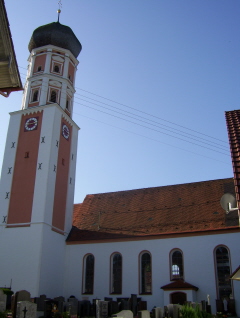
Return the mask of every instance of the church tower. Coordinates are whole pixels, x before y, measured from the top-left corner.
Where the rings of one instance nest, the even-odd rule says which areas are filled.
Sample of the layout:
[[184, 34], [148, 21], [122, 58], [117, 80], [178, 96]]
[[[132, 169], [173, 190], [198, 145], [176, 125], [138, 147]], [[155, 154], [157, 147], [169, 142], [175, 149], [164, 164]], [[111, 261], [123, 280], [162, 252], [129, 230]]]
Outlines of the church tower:
[[40, 27], [34, 31], [29, 44], [30, 55], [28, 69], [21, 110], [11, 113], [2, 170], [0, 189], [1, 206], [0, 213], [1, 223], [0, 232], [1, 270], [0, 286], [8, 286], [12, 280], [12, 290], [26, 289], [34, 296], [44, 293], [51, 297], [61, 293], [63, 286], [63, 279], [65, 256], [65, 241], [72, 225], [72, 219], [78, 132], [79, 128], [72, 119], [75, 77], [78, 63], [77, 59], [82, 47], [72, 30], [58, 22], [54, 22]]

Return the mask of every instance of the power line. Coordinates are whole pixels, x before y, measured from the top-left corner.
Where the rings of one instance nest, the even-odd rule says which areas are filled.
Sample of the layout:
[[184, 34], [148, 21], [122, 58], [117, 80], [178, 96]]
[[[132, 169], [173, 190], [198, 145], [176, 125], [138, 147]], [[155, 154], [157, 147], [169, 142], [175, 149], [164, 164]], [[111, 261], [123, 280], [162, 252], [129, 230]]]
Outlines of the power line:
[[[164, 119], [162, 118], [140, 110], [127, 105], [113, 100], [102, 96], [83, 89], [78, 87], [74, 87], [77, 89], [81, 90], [90, 94], [96, 96], [114, 103], [125, 107], [131, 109], [135, 111], [149, 116], [153, 118], [158, 119], [176, 126], [181, 128], [198, 134], [212, 139], [217, 140], [228, 145], [229, 144], [225, 141], [219, 139], [197, 131], [181, 125], [175, 123]], [[80, 94], [76, 92], [74, 96], [79, 95], [92, 100], [109, 106], [115, 108], [120, 109], [116, 107], [105, 103], [101, 101], [97, 100], [91, 98]], [[147, 118], [134, 114], [135, 117], [136, 116], [152, 122], [157, 123], [156, 121], [151, 120]], [[181, 130], [171, 127], [171, 129], [178, 131], [182, 132], [180, 133], [189, 134]], [[157, 124], [167, 127], [169, 126], [159, 123]], [[197, 138], [205, 140], [207, 140], [201, 137], [195, 136]], [[132, 114], [134, 113], [129, 112], [128, 113]], [[21, 67], [21, 68], [26, 69], [26, 68]], [[208, 142], [213, 142], [208, 140]]]
[[[174, 136], [168, 133], [164, 132], [158, 130], [132, 121], [106, 112], [95, 108], [75, 101], [75, 103], [92, 109], [103, 113], [114, 117], [134, 124], [154, 131], [160, 133], [164, 134], [173, 138], [175, 138], [192, 144], [197, 146], [229, 156], [229, 153], [224, 153], [220, 151], [201, 145], [198, 144], [188, 140]], [[108, 110], [132, 119], [139, 121], [144, 124], [151, 125], [154, 127], [160, 127], [157, 125], [153, 125], [150, 123], [146, 122], [146, 120], [159, 124], [158, 122], [150, 120], [149, 119], [142, 116], [136, 115], [130, 112], [126, 112], [138, 117], [140, 117], [136, 118], [114, 110], [108, 108], [101, 105], [96, 104], [92, 102], [86, 101], [88, 103], [104, 108]], [[208, 140], [206, 144], [206, 139], [198, 140], [194, 138], [191, 135], [190, 137], [185, 135], [180, 134], [182, 136], [186, 138], [188, 138], [198, 142], [198, 143], [202, 143], [222, 150], [224, 151], [221, 146], [219, 147], [214, 144], [213, 145], [208, 143], [209, 142], [213, 143], [214, 142]], [[170, 129], [163, 128], [159, 128], [162, 129], [175, 134], [177, 133], [175, 132]], [[111, 106], [105, 103], [103, 103], [103, 104], [107, 105], [111, 107]], [[83, 100], [83, 99], [76, 97], [75, 98]], [[150, 116], [158, 118], [158, 117], [150, 115]], [[163, 125], [164, 127], [168, 127], [169, 126]], [[139, 118], [143, 118], [145, 120], [139, 119]], [[76, 94], [81, 96], [83, 96], [80, 94]], [[96, 101], [96, 100], [89, 98], [92, 100]], [[46, 89], [48, 86], [45, 85]], [[178, 130], [178, 134], [179, 136], [179, 131]], [[100, 100], [99, 102], [102, 103]], [[182, 132], [185, 134], [187, 133]], [[196, 137], [199, 138], [201, 137]], [[214, 137], [209, 137], [212, 138]]]

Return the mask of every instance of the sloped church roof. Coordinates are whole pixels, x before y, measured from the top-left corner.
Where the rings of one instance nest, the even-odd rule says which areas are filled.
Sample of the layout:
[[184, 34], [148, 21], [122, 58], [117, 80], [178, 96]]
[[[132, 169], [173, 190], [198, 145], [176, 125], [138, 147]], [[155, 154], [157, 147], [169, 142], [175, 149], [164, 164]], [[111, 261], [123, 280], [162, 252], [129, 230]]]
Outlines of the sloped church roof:
[[233, 230], [239, 231], [237, 211], [227, 214], [222, 208], [220, 204], [220, 199], [224, 193], [230, 193], [234, 194], [234, 184], [232, 178], [224, 179], [192, 183], [149, 188], [126, 191], [87, 195], [82, 204], [75, 204], [74, 208], [73, 227], [67, 239], [68, 244], [91, 242], [102, 242], [110, 240], [125, 240], [150, 239], [154, 238], [184, 235], [200, 235], [206, 233]]

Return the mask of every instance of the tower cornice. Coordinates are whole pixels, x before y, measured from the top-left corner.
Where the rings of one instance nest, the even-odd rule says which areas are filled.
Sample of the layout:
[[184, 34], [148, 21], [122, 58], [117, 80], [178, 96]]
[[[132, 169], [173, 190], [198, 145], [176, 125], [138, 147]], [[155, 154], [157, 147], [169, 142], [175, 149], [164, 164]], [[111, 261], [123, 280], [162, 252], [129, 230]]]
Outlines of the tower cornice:
[[8, 113], [11, 115], [18, 114], [26, 115], [33, 114], [37, 114], [38, 112], [42, 112], [43, 110], [48, 108], [55, 107], [61, 112], [62, 116], [70, 125], [75, 127], [76, 129], [80, 130], [80, 127], [71, 119], [69, 115], [65, 113], [65, 112], [58, 104], [54, 103], [55, 104], [50, 104], [41, 106], [37, 106], [25, 109], [24, 109], [17, 111]]

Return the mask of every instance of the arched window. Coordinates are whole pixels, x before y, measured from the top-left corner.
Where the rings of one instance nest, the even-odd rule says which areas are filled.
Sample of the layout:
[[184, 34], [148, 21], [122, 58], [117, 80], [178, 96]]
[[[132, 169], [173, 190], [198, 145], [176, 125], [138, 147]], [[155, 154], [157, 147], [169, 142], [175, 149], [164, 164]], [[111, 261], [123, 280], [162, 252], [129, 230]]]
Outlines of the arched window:
[[152, 271], [151, 260], [151, 256], [149, 252], [144, 252], [140, 254], [140, 294], [148, 294], [152, 292]]
[[115, 294], [121, 294], [122, 292], [122, 258], [121, 254], [117, 253], [114, 253], [111, 257], [111, 288], [110, 293]]
[[94, 256], [91, 254], [90, 254], [84, 257], [84, 264], [83, 283], [83, 293], [86, 294], [93, 294], [94, 276]]
[[215, 263], [216, 279], [218, 295], [218, 299], [225, 299], [223, 298], [229, 299], [229, 297], [232, 293], [232, 284], [231, 279], [229, 279], [230, 273], [231, 275], [230, 260], [229, 251], [227, 247], [223, 246], [218, 246], [215, 250]]
[[34, 102], [38, 101], [38, 97], [39, 91], [40, 90], [36, 89], [34, 91], [33, 89], [32, 98], [32, 102]]
[[183, 260], [183, 255], [181, 250], [175, 249], [170, 253], [170, 259], [171, 275], [171, 280], [179, 279], [183, 279], [184, 277]]
[[57, 91], [55, 90], [51, 90], [50, 97], [50, 102], [56, 103], [57, 101]]

